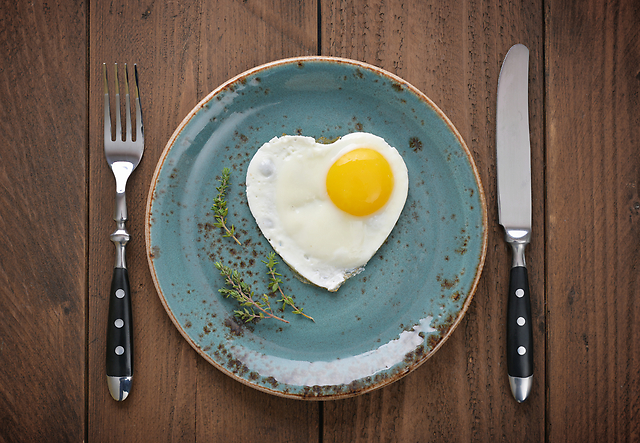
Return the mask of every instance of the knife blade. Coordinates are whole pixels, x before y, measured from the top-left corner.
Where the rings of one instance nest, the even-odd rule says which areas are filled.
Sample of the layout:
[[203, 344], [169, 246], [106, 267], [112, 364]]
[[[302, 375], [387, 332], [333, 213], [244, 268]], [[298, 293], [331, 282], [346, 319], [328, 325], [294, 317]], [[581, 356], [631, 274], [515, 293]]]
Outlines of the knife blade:
[[529, 50], [523, 44], [516, 44], [510, 48], [503, 62], [498, 81], [496, 149], [497, 153], [497, 181], [499, 222], [505, 230], [505, 240], [512, 248], [512, 265], [510, 273], [509, 293], [507, 313], [507, 363], [509, 380], [512, 393], [517, 402], [521, 403], [527, 399], [531, 391], [533, 379], [533, 345], [528, 274], [525, 259], [525, 247], [530, 242], [532, 226], [531, 209], [531, 184], [530, 143], [528, 111], [528, 76]]

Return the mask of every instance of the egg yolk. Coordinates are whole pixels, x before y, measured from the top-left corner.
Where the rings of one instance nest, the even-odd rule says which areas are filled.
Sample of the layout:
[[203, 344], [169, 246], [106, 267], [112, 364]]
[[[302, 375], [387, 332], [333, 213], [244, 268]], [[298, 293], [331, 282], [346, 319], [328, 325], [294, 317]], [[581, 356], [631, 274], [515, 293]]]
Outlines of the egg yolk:
[[330, 167], [326, 179], [326, 186], [329, 196], [335, 205], [342, 210], [354, 216], [364, 216], [372, 214], [384, 206], [389, 199], [394, 185], [394, 180], [391, 168], [385, 157], [375, 150], [368, 148], [358, 148], [343, 155]]

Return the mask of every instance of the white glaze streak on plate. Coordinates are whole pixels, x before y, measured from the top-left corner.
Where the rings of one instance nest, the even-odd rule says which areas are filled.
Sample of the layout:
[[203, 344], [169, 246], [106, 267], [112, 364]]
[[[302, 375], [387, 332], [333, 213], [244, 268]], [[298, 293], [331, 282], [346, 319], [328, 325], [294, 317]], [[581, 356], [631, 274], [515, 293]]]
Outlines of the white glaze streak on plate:
[[399, 338], [384, 344], [377, 349], [339, 360], [327, 361], [297, 361], [275, 357], [268, 360], [264, 359], [262, 354], [246, 349], [241, 346], [232, 346], [232, 351], [240, 359], [266, 377], [273, 377], [285, 384], [303, 386], [321, 386], [348, 385], [353, 382], [370, 376], [392, 367], [422, 344], [424, 340], [420, 334], [438, 332], [430, 326], [432, 318], [427, 317], [411, 330], [401, 332]]

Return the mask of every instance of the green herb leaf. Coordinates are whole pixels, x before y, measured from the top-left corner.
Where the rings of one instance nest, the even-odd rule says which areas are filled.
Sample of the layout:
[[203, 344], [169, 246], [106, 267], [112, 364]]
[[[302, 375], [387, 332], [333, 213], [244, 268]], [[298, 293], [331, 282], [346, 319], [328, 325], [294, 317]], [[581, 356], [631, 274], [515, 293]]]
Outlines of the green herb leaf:
[[226, 284], [230, 288], [223, 288], [218, 291], [227, 297], [235, 299], [243, 309], [234, 311], [235, 316], [246, 322], [264, 318], [272, 318], [288, 323], [288, 321], [271, 313], [271, 307], [269, 297], [265, 294], [254, 300], [254, 294], [250, 287], [242, 278], [239, 272], [224, 265], [220, 262], [216, 262], [215, 266], [224, 278]]
[[226, 199], [226, 192], [229, 185], [230, 175], [230, 169], [226, 167], [223, 168], [221, 177], [219, 180], [219, 186], [215, 188], [218, 192], [218, 194], [214, 199], [213, 205], [211, 209], [214, 211], [214, 216], [216, 221], [213, 225], [217, 228], [223, 229], [225, 232], [224, 237], [230, 237], [234, 239], [237, 244], [241, 245], [235, 234], [235, 227], [232, 225], [228, 227], [226, 218], [228, 214], [228, 211]]
[[278, 263], [276, 259], [276, 254], [272, 251], [266, 260], [261, 260], [268, 267], [268, 274], [270, 279], [269, 288], [271, 292], [279, 292], [281, 296], [281, 299], [277, 301], [282, 303], [282, 312], [288, 304], [293, 309], [292, 313], [301, 315], [315, 322], [315, 320], [310, 316], [303, 313], [301, 308], [296, 307], [292, 297], [285, 295], [280, 285], [284, 282], [279, 277], [282, 275], [276, 272], [275, 267]]

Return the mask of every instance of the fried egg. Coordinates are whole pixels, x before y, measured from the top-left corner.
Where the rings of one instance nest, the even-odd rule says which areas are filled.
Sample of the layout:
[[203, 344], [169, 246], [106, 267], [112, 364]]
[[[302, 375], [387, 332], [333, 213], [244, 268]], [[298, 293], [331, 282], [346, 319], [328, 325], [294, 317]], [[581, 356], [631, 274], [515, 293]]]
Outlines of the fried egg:
[[249, 164], [246, 180], [246, 189], [249, 207], [261, 231], [274, 249], [291, 268], [311, 283], [335, 292], [346, 279], [359, 273], [384, 242], [394, 227], [404, 206], [408, 191], [408, 172], [402, 156], [382, 138], [369, 133], [359, 132], [346, 135], [331, 144], [317, 143], [314, 138], [302, 136], [285, 136], [272, 138], [257, 151]]

